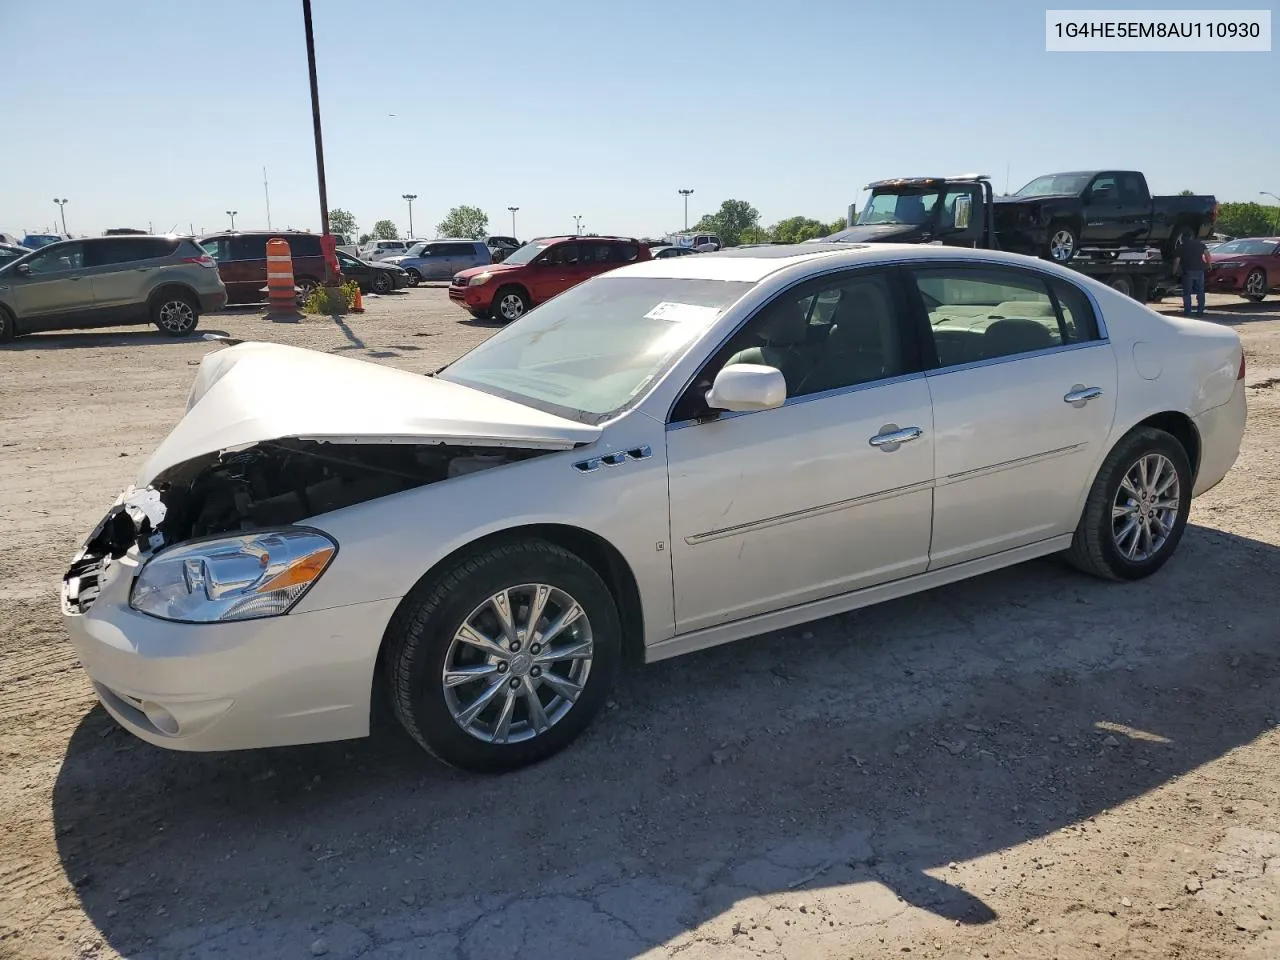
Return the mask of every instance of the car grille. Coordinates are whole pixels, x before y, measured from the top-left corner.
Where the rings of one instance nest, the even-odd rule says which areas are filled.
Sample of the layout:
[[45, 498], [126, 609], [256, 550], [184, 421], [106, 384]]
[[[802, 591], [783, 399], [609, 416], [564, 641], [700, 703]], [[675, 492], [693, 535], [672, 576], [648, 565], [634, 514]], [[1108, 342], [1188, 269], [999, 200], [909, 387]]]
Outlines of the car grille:
[[69, 613], [83, 614], [89, 610], [100, 593], [100, 579], [103, 563], [103, 557], [92, 554], [88, 554], [73, 565], [64, 577], [66, 603]]

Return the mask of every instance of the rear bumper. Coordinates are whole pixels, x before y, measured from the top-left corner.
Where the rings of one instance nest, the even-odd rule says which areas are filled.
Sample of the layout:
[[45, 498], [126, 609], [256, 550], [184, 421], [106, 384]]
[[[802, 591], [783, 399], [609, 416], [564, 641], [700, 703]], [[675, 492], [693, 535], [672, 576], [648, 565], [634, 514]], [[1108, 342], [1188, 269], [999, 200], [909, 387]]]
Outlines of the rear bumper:
[[1200, 462], [1193, 489], [1192, 497], [1201, 495], [1220, 483], [1234, 464], [1238, 456], [1246, 424], [1247, 412], [1244, 380], [1238, 380], [1231, 398], [1228, 402], [1204, 412], [1193, 419], [1201, 441]]
[[224, 308], [228, 301], [228, 292], [224, 289], [220, 291], [211, 293], [203, 293], [199, 295], [201, 313], [211, 313], [216, 312]]

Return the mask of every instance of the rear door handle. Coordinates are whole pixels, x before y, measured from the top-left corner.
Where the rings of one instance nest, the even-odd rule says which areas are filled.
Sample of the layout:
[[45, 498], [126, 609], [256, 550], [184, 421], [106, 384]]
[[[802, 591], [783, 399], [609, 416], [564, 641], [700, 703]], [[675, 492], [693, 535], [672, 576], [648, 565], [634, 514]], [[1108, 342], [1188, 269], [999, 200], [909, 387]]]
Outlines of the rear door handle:
[[1101, 397], [1103, 393], [1102, 389], [1098, 387], [1084, 387], [1080, 385], [1075, 385], [1071, 391], [1064, 395], [1063, 399], [1066, 403], [1078, 406], [1082, 406], [1090, 400]]
[[881, 449], [885, 452], [893, 452], [902, 444], [917, 439], [923, 435], [922, 429], [915, 426], [903, 428], [899, 428], [894, 425], [890, 424], [881, 428], [882, 432], [869, 439], [870, 445]]

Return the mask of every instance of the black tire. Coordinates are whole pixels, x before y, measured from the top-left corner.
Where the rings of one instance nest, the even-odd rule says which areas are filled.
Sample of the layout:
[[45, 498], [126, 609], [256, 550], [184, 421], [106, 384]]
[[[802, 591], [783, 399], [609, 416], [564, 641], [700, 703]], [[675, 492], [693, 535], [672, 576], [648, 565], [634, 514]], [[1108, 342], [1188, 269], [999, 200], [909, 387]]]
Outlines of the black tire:
[[[1106, 458], [1095, 479], [1066, 557], [1071, 564], [1082, 571], [1101, 578], [1119, 581], [1133, 581], [1149, 576], [1159, 570], [1175, 551], [1184, 531], [1189, 513], [1193, 478], [1187, 453], [1177, 439], [1165, 431], [1150, 427], [1137, 427], [1122, 438]], [[1116, 504], [1124, 479], [1143, 459], [1158, 454], [1170, 463], [1177, 475], [1178, 501], [1171, 528], [1160, 545], [1154, 548], [1146, 558], [1129, 559], [1117, 544], [1112, 507]]]
[[1130, 277], [1122, 274], [1115, 274], [1108, 281], [1108, 286], [1125, 296], [1130, 297], [1134, 297], [1134, 286]]
[[169, 336], [178, 337], [188, 336], [194, 332], [198, 324], [199, 316], [199, 306], [189, 294], [178, 292], [167, 292], [163, 291], [152, 300], [151, 318], [154, 325], [163, 333]]
[[[388, 627], [385, 664], [393, 709], [407, 732], [434, 756], [447, 764], [474, 772], [501, 772], [536, 763], [563, 749], [583, 731], [605, 701], [622, 659], [621, 626], [617, 607], [607, 586], [589, 565], [569, 551], [541, 539], [524, 539], [498, 544], [464, 556], [436, 576], [419, 583], [402, 602]], [[570, 595], [585, 612], [594, 648], [583, 688], [566, 713], [545, 730], [528, 739], [505, 743], [488, 742], [464, 729], [449, 708], [442, 678], [455, 633], [486, 600], [504, 590], [526, 584], [545, 584]], [[528, 723], [528, 703], [524, 700], [513, 709], [522, 710]], [[514, 684], [516, 667], [513, 660], [509, 672]]]
[[407, 269], [409, 286], [412, 287], [417, 287], [422, 281], [422, 275], [414, 268]]
[[1051, 224], [1046, 234], [1046, 241], [1043, 253], [1043, 257], [1057, 263], [1067, 263], [1079, 252], [1079, 232], [1074, 226], [1062, 221], [1058, 221]]
[[371, 288], [374, 293], [380, 295], [385, 295], [391, 292], [394, 288], [394, 281], [385, 271], [376, 271], [371, 282]]
[[0, 343], [11, 341], [17, 334], [17, 326], [14, 316], [4, 307], [0, 305]]
[[500, 289], [495, 293], [491, 308], [491, 317], [499, 322], [508, 323], [518, 319], [526, 313], [530, 307], [528, 295], [520, 288], [513, 286], [508, 286]]
[[[1252, 302], [1261, 302], [1265, 299], [1268, 287], [1266, 273], [1261, 267], [1254, 267], [1247, 275], [1242, 289], [1246, 291], [1241, 294], [1243, 298]], [[1254, 287], [1258, 288], [1250, 292]]]
[[299, 306], [305, 305], [313, 293], [318, 289], [320, 285], [319, 281], [314, 278], [308, 277], [304, 277], [295, 279], [295, 285], [298, 289], [296, 300]]

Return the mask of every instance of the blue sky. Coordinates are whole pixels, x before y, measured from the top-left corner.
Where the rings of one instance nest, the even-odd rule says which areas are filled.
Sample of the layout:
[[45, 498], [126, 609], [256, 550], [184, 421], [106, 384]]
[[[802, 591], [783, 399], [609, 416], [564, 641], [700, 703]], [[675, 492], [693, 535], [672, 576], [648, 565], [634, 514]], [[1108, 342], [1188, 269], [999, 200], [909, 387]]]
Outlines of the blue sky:
[[[835, 219], [870, 179], [899, 175], [980, 171], [1013, 188], [1043, 172], [1106, 166], [1142, 168], [1157, 192], [1213, 192], [1222, 200], [1259, 200], [1259, 190], [1280, 193], [1280, 54], [1049, 54], [1044, 49], [1044, 5], [1019, 0], [852, 2], [489, 0], [480, 3], [313, 0], [330, 205], [351, 210], [364, 230], [383, 217], [409, 228], [403, 193], [416, 193], [414, 227], [427, 237], [449, 207], [466, 202], [488, 211], [492, 232], [510, 231], [509, 205], [516, 205], [519, 236], [572, 231], [575, 213], [590, 231], [650, 235], [682, 226], [680, 187], [692, 187], [690, 223], [728, 197], [751, 201], [767, 223], [796, 214]], [[69, 230], [93, 235], [113, 226], [223, 229], [233, 208], [240, 227], [266, 226], [262, 168], [268, 167], [273, 225], [319, 229], [301, 0], [128, 0], [4, 0], [0, 23], [0, 60], [12, 85], [1, 109], [0, 231], [47, 229], [58, 215], [52, 197], [66, 197]]]

